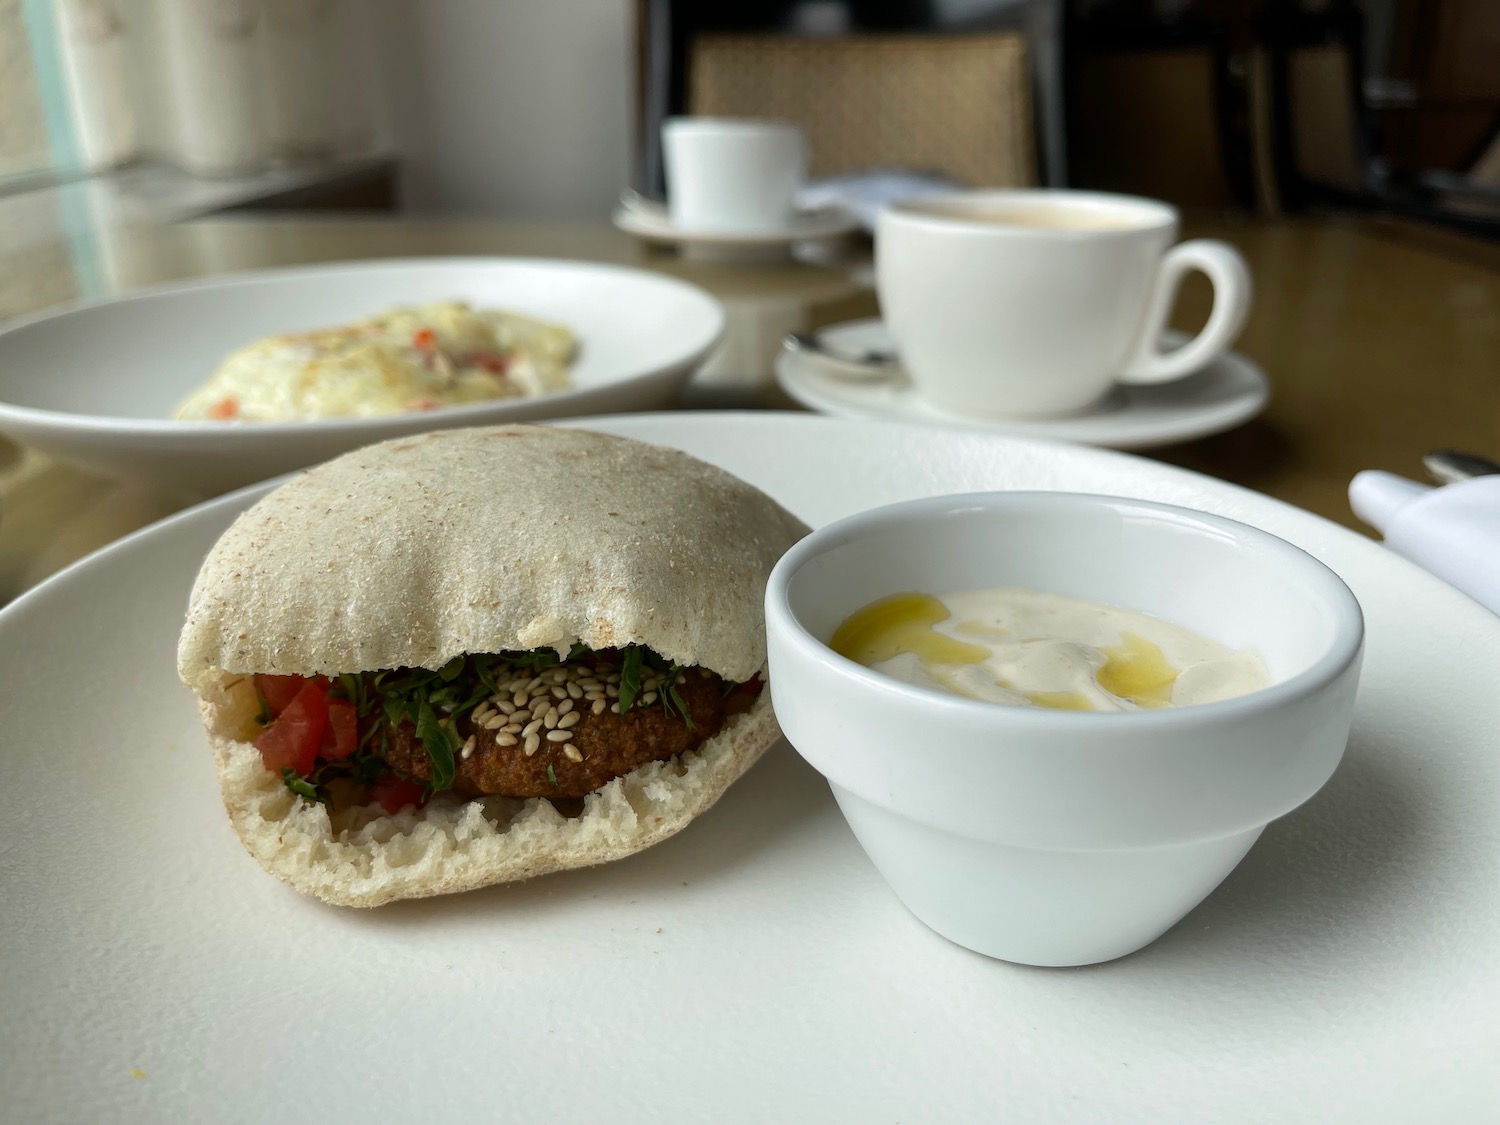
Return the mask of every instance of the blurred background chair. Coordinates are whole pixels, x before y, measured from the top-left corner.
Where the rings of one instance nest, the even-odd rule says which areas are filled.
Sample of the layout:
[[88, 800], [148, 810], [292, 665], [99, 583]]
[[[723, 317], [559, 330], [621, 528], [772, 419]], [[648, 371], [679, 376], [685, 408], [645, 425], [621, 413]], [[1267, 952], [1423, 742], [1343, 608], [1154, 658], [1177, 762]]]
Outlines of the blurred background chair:
[[1430, 169], [1418, 176], [1419, 205], [1426, 208], [1431, 216], [1448, 225], [1500, 239], [1500, 117], [1497, 117], [1493, 128], [1471, 157], [1461, 162], [1460, 170]]
[[[1356, 206], [1466, 229], [1475, 234], [1500, 235], [1500, 5], [1441, 1], [1418, 4], [1397, 0], [1385, 6], [1408, 19], [1389, 56], [1373, 64], [1367, 54], [1376, 41], [1367, 12], [1351, 4], [1334, 4], [1326, 10], [1307, 11], [1293, 4], [1272, 5], [1260, 28], [1260, 40], [1269, 51], [1279, 189], [1284, 204], [1293, 209], [1317, 205]], [[1403, 75], [1395, 81], [1370, 77], [1383, 68]]]
[[1041, 181], [1061, 187], [1066, 175], [1057, 30], [1060, 0], [973, 0], [957, 5], [924, 0], [733, 0], [709, 5], [679, 0], [638, 0], [638, 83], [637, 190], [659, 197], [664, 191], [658, 130], [667, 117], [682, 114], [775, 117], [796, 122], [808, 132], [814, 177], [886, 167], [939, 174], [970, 186], [1028, 186]]
[[883, 168], [899, 168], [940, 175], [971, 187], [1015, 187], [1035, 184], [1034, 146], [1024, 38], [1013, 33], [952, 36], [865, 35], [839, 38], [731, 34], [703, 35], [693, 41], [689, 64], [687, 109], [692, 115], [767, 117], [795, 122], [807, 133], [812, 178]]
[[1375, 139], [1364, 92], [1366, 23], [1359, 9], [1341, 6], [1322, 13], [1274, 7], [1258, 25], [1259, 38], [1269, 59], [1269, 79], [1279, 191], [1283, 204], [1293, 209], [1315, 203], [1372, 205], [1389, 196], [1391, 189], [1389, 169], [1375, 154]]
[[1188, 207], [1237, 207], [1268, 214], [1331, 206], [1380, 211], [1492, 233], [1482, 181], [1495, 167], [1486, 160], [1500, 109], [1500, 4], [1493, 0], [1065, 0], [1062, 36], [1067, 93], [1066, 133], [1072, 186], [1144, 193]]
[[1186, 14], [1170, 20], [1155, 18], [1152, 9], [1140, 5], [1075, 5], [1068, 9], [1064, 30], [1070, 187], [1131, 193], [1165, 199], [1179, 206], [1221, 209], [1254, 206], [1256, 195], [1249, 146], [1245, 142], [1247, 111], [1242, 89], [1233, 79], [1233, 36], [1224, 24]]

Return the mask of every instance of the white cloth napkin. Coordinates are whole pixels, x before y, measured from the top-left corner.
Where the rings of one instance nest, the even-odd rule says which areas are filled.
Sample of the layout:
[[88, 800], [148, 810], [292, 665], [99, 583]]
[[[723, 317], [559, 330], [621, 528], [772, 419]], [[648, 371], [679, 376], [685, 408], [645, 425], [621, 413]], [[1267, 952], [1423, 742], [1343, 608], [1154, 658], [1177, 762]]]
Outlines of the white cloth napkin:
[[1356, 474], [1349, 488], [1350, 506], [1359, 518], [1382, 532], [1387, 546], [1458, 588], [1495, 613], [1500, 614], [1500, 476], [1482, 476], [1434, 488], [1389, 473], [1371, 470]]
[[873, 232], [879, 211], [889, 204], [929, 195], [945, 193], [957, 189], [959, 185], [941, 177], [893, 169], [880, 169], [831, 177], [809, 183], [799, 191], [796, 201], [799, 208], [810, 209], [840, 207], [856, 215], [865, 229]]

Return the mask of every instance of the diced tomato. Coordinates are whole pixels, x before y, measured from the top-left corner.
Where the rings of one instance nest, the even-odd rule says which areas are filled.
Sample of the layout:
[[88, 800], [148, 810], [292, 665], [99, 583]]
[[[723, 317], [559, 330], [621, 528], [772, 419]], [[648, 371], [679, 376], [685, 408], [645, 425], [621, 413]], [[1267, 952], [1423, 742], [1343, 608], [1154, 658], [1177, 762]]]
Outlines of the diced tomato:
[[420, 350], [427, 351], [434, 350], [437, 346], [437, 337], [433, 329], [429, 327], [423, 327], [413, 331], [412, 340], [413, 346]]
[[308, 681], [302, 677], [293, 675], [281, 675], [257, 674], [254, 678], [259, 691], [266, 701], [273, 719], [277, 718], [301, 691]]
[[496, 374], [503, 374], [508, 368], [510, 364], [510, 357], [496, 351], [485, 349], [480, 349], [470, 353], [468, 357], [469, 365], [476, 366]]
[[428, 788], [419, 782], [398, 777], [394, 774], [386, 773], [376, 778], [370, 789], [370, 800], [389, 814], [393, 814], [411, 804], [420, 810], [428, 800]]
[[328, 702], [328, 720], [323, 733], [318, 756], [328, 760], [343, 760], [354, 754], [358, 746], [357, 715], [354, 704], [344, 699], [330, 698]]
[[257, 738], [256, 745], [267, 768], [279, 773], [283, 768], [290, 767], [299, 775], [307, 775], [313, 768], [329, 716], [327, 688], [315, 680], [308, 680], [297, 695], [283, 710], [278, 718]]
[[235, 418], [239, 412], [239, 405], [236, 398], [232, 396], [227, 396], [208, 408], [206, 412], [209, 417], [216, 420], [229, 420]]

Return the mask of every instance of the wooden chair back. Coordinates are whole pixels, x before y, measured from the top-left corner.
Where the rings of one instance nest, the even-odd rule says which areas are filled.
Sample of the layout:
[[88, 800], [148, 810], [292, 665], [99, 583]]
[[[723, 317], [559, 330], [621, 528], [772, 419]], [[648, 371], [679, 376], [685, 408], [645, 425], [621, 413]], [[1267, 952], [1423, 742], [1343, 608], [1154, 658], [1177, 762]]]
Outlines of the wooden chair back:
[[794, 122], [807, 133], [812, 178], [884, 167], [941, 174], [969, 187], [1018, 187], [1036, 184], [1035, 142], [1026, 43], [1018, 33], [950, 35], [860, 35], [845, 37], [807, 37], [761, 34], [705, 34], [695, 38], [690, 46], [687, 103], [692, 115], [772, 118]]

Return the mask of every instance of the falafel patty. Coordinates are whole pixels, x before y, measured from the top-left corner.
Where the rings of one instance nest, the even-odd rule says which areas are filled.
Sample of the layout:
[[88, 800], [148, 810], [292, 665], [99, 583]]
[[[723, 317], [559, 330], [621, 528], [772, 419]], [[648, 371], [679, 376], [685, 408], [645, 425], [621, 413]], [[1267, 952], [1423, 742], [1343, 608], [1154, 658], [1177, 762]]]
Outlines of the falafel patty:
[[304, 799], [337, 804], [420, 800], [444, 790], [465, 798], [493, 795], [520, 798], [576, 799], [645, 764], [694, 751], [719, 732], [729, 715], [748, 706], [760, 689], [760, 677], [739, 685], [705, 668], [676, 666], [642, 645], [596, 652], [576, 645], [564, 660], [550, 650], [463, 656], [439, 670], [403, 668], [345, 675], [320, 681], [294, 677], [255, 677], [262, 703], [262, 747], [282, 740], [284, 715], [304, 721], [295, 700], [307, 684], [330, 716], [340, 707], [352, 717], [341, 739], [331, 722], [318, 745], [280, 771], [287, 786]]
[[[514, 702], [520, 690], [505, 699], [515, 710], [500, 711], [494, 698], [455, 720], [457, 738], [461, 740], [452, 789], [461, 796], [582, 797], [646, 762], [667, 759], [694, 750], [719, 732], [727, 715], [726, 695], [733, 686], [707, 670], [691, 669], [674, 686], [684, 712], [661, 705], [661, 685], [645, 679], [638, 703], [622, 714], [618, 709], [618, 685], [598, 680], [596, 669], [569, 663], [540, 676], [541, 681], [519, 706]], [[395, 728], [379, 754], [397, 773], [431, 783], [432, 761], [412, 722], [404, 721]], [[601, 684], [585, 695], [580, 681]]]

